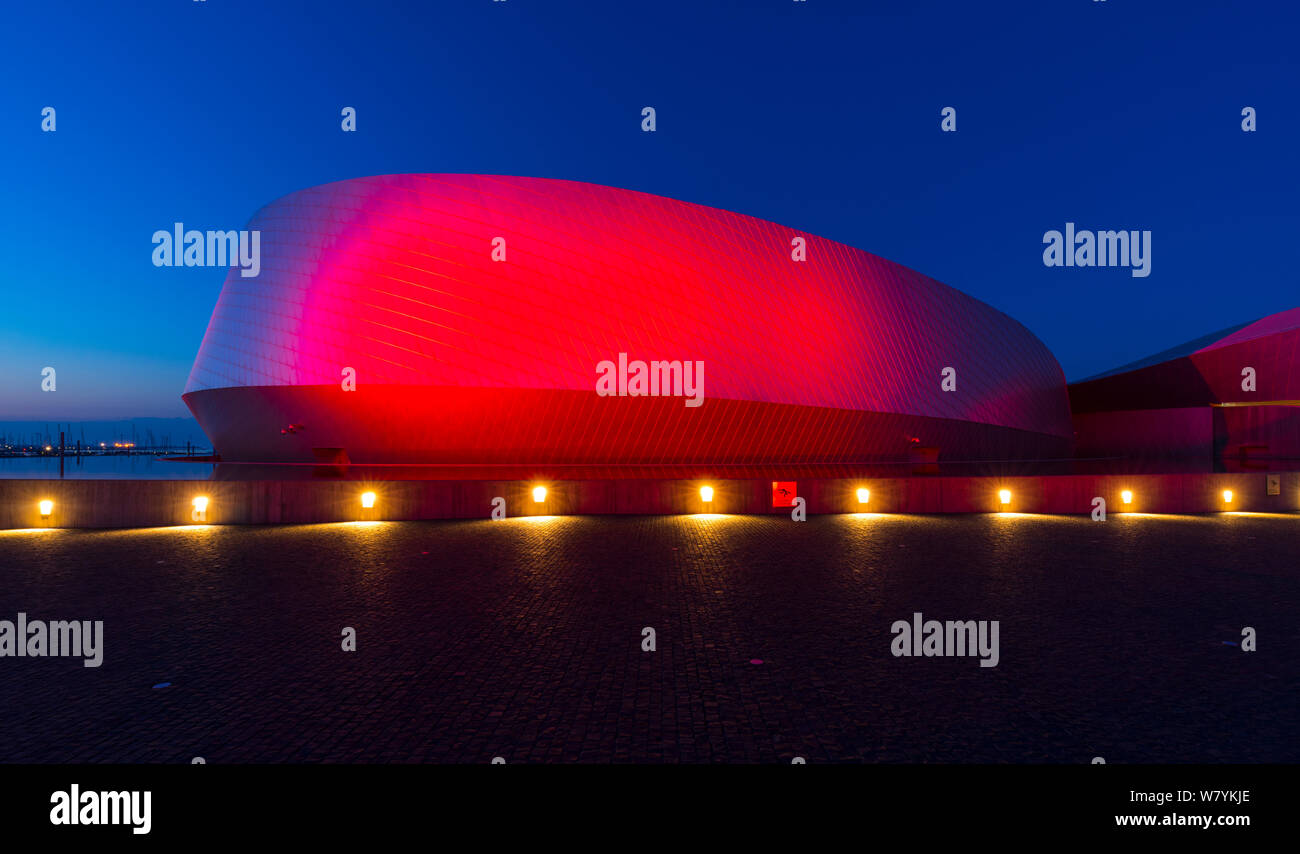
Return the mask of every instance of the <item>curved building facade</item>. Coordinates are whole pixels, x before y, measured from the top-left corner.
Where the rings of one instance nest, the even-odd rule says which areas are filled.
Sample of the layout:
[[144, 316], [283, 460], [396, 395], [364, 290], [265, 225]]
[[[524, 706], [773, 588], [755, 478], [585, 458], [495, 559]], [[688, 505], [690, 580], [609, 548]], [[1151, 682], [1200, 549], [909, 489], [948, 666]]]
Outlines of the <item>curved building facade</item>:
[[1069, 386], [1081, 456], [1119, 456], [1141, 458], [1181, 458], [1207, 463], [1300, 460], [1300, 307], [1208, 335], [1137, 362]]
[[[1041, 459], [1069, 454], [1073, 431], [1062, 369], [1044, 345], [1021, 325], [993, 308], [928, 277], [857, 249], [751, 217], [638, 192], [562, 180], [474, 175], [395, 175], [348, 180], [296, 192], [261, 209], [247, 227], [261, 231], [261, 265], [256, 278], [229, 273], [183, 395], [222, 460], [258, 462], [449, 463], [847, 463], [908, 458], [918, 446], [937, 450], [940, 459]], [[597, 384], [622, 357], [630, 367], [615, 373], [630, 380], [638, 362], [691, 365], [697, 401], [664, 386], [658, 395], [601, 394]], [[955, 391], [940, 387], [945, 368], [953, 368]]]

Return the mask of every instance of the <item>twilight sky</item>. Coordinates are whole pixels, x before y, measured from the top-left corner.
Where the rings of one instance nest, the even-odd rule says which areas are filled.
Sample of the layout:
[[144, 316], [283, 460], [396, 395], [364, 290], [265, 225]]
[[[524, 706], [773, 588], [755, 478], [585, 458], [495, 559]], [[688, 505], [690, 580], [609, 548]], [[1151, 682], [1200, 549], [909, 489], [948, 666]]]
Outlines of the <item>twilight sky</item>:
[[[1300, 17], [1294, 4], [1064, 0], [875, 3], [832, 0], [432, 0], [422, 3], [169, 0], [149, 3], [24, 3], [7, 8], [0, 32], [0, 171], [5, 203], [0, 208], [0, 419], [70, 419], [187, 415], [180, 395], [226, 272], [218, 268], [154, 268], [150, 235], [179, 221], [198, 230], [240, 228], [261, 205], [296, 189], [349, 177], [400, 172], [469, 172], [566, 178], [635, 189], [746, 213], [856, 246], [928, 274], [991, 304], [1027, 325], [1055, 354], [1073, 381], [1213, 331], [1300, 304], [1295, 258], [1300, 180], [1300, 75], [1294, 38]], [[1151, 276], [1133, 279], [1126, 268], [1045, 268], [1042, 235], [1070, 222], [1081, 228], [1152, 231]], [[642, 134], [640, 110], [648, 104], [658, 111], [658, 131]], [[940, 132], [940, 109], [957, 108], [957, 133]], [[358, 109], [357, 133], [340, 132], [343, 106]], [[57, 368], [57, 393], [39, 390], [43, 366]], [[1257, 110], [1258, 132], [1240, 130], [1245, 105]], [[57, 131], [41, 132], [41, 110], [56, 108]]]

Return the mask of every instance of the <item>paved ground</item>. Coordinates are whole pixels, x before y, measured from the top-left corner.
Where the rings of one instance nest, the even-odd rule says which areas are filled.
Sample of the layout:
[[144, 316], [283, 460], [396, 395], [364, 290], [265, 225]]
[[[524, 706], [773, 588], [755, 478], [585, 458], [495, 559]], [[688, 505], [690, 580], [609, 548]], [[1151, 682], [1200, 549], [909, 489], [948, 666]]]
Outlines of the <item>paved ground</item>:
[[[106, 637], [104, 666], [87, 670], [75, 659], [0, 658], [0, 762], [31, 762], [333, 762], [651, 762], [909, 762], [1227, 762], [1300, 762], [1300, 516], [1112, 517], [1110, 521], [993, 515], [954, 517], [713, 517], [593, 518], [129, 531], [0, 532], [0, 619], [103, 619]], [[889, 625], [916, 611], [929, 618], [1000, 620], [1000, 665], [981, 669], [976, 658], [894, 658]], [[1257, 628], [1259, 652], [1245, 653], [1237, 645], [1243, 625]], [[358, 652], [339, 650], [344, 625], [358, 629]], [[641, 651], [641, 629], [656, 628], [658, 651]]]

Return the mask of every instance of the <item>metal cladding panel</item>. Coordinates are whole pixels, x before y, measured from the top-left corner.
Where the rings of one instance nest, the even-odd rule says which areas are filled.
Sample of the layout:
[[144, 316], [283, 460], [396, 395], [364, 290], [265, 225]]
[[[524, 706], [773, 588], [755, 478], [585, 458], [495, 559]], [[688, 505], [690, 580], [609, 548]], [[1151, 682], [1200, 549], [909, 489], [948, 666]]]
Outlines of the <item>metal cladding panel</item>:
[[1284, 333], [1300, 330], [1300, 308], [1293, 308], [1263, 318], [1247, 325], [1224, 337], [1220, 340], [1201, 348], [1198, 353], [1203, 354], [1217, 349]]
[[[1069, 390], [1074, 413], [1176, 408], [1225, 404], [1252, 404], [1300, 401], [1300, 309], [1293, 309], [1258, 320], [1203, 346], [1174, 348], [1178, 355], [1163, 361], [1146, 361], [1131, 370], [1111, 372], [1101, 377], [1072, 384]], [[1243, 388], [1243, 372], [1247, 367], [1254, 370], [1255, 390]]]
[[685, 408], [677, 398], [601, 398], [589, 391], [360, 385], [355, 392], [342, 392], [338, 386], [271, 386], [203, 390], [184, 397], [224, 461], [307, 462], [346, 458], [348, 462], [386, 464], [671, 464], [858, 463], [872, 461], [910, 461], [940, 448], [946, 461], [1048, 459], [1068, 455], [1066, 439], [966, 421], [715, 399], [698, 409]]
[[[1069, 406], [1061, 367], [1038, 339], [1003, 313], [927, 277], [857, 249], [755, 218], [633, 191], [561, 180], [475, 175], [395, 175], [349, 180], [296, 192], [261, 209], [247, 227], [261, 231], [261, 273], [248, 279], [230, 270], [185, 391], [254, 387], [338, 387], [345, 367], [355, 369], [358, 386], [571, 392], [595, 393], [598, 363], [607, 360], [688, 360], [704, 362], [704, 405], [688, 412], [703, 413], [717, 400], [795, 407], [789, 428], [818, 431], [840, 410], [973, 422], [1059, 438], [1071, 436]], [[957, 370], [958, 391], [942, 392], [939, 375], [946, 366]], [[742, 432], [746, 424], [701, 419], [713, 431]], [[807, 261], [792, 261], [792, 239], [807, 241]], [[506, 261], [493, 261], [495, 238], [505, 239]], [[649, 418], [636, 429], [663, 430], [666, 425]], [[507, 423], [498, 441], [511, 442]]]

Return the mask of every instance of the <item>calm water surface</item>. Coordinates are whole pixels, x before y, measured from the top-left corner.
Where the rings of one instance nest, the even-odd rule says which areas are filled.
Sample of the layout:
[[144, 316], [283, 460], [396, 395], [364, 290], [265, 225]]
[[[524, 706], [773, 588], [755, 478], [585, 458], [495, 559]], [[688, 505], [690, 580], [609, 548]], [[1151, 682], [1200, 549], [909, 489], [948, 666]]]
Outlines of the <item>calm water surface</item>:
[[[214, 466], [207, 463], [172, 462], [145, 455], [114, 455], [108, 456], [64, 456], [62, 477], [66, 479], [84, 478], [89, 479], [128, 479], [197, 480], [211, 478]], [[60, 461], [58, 457], [0, 457], [0, 478], [60, 479]]]

